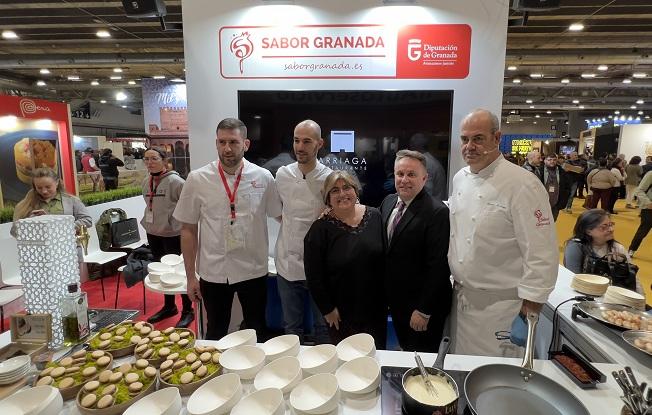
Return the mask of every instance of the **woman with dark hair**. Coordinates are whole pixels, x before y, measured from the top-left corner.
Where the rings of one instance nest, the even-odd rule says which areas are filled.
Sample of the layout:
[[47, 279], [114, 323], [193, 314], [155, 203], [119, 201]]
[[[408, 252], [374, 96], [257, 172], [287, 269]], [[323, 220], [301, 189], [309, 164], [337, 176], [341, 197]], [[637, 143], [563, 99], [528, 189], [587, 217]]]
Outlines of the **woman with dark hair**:
[[617, 214], [614, 209], [615, 203], [620, 198], [621, 189], [624, 185], [624, 181], [626, 177], [626, 174], [624, 168], [624, 159], [619, 158], [615, 158], [611, 165], [611, 171], [617, 179], [617, 185], [611, 188], [611, 193], [608, 206], [608, 212], [612, 214]]
[[614, 270], [628, 270], [633, 265], [625, 247], [614, 239], [614, 224], [611, 220], [609, 213], [602, 209], [592, 209], [582, 213], [578, 218], [574, 228], [572, 238], [567, 241], [564, 252], [564, 266], [574, 273], [584, 273], [604, 275], [612, 279], [612, 283], [643, 293], [639, 280], [633, 274], [625, 272], [617, 276], [612, 274], [606, 264], [611, 263]]
[[605, 158], [601, 158], [598, 163], [598, 167], [590, 172], [587, 176], [587, 184], [589, 189], [592, 193], [590, 199], [586, 206], [590, 209], [593, 209], [597, 207], [598, 200], [599, 202], [600, 200], [602, 209], [608, 210], [610, 201], [612, 188], [619, 184], [618, 180], [608, 167], [608, 160]]
[[640, 156], [633, 156], [625, 168], [626, 178], [625, 176], [626, 196], [626, 208], [636, 208], [633, 204], [634, 194], [643, 176], [643, 169], [640, 164], [642, 160]]
[[[150, 175], [144, 179], [142, 188], [146, 206], [144, 215], [141, 224], [146, 231], [149, 245], [155, 260], [159, 261], [162, 256], [169, 254], [181, 255], [181, 245], [180, 238], [181, 224], [173, 217], [173, 213], [185, 182], [176, 171], [167, 169], [167, 156], [165, 152], [155, 148], [148, 148], [144, 153], [143, 161]], [[148, 322], [155, 323], [175, 315], [178, 313], [174, 295], [165, 294], [164, 307], [149, 318]], [[176, 324], [176, 327], [187, 327], [194, 319], [194, 313], [192, 303], [187, 294], [181, 294], [183, 308], [180, 319]]]

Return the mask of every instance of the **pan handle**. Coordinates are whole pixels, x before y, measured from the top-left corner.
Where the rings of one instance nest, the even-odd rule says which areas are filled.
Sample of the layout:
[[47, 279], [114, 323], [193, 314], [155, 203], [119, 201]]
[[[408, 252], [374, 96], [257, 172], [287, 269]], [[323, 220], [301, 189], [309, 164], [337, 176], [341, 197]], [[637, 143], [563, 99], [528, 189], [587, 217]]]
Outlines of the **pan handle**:
[[440, 343], [439, 348], [436, 359], [433, 365], [433, 367], [438, 369], [443, 370], [444, 364], [444, 360], [449, 350], [450, 344], [450, 338], [446, 336], [442, 338]]
[[533, 369], [534, 343], [535, 331], [539, 316], [538, 313], [528, 312], [527, 314], [528, 328], [527, 343], [526, 341], [525, 354], [521, 366], [521, 367], [529, 370]]

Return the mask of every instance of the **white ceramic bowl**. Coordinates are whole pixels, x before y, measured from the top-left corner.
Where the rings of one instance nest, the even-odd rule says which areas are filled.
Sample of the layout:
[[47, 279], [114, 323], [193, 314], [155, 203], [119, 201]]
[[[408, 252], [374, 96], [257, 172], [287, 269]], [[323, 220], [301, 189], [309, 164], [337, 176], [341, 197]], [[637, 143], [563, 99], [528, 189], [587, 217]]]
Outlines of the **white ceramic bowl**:
[[264, 367], [256, 376], [254, 380], [254, 387], [258, 390], [269, 388], [276, 388], [281, 390], [285, 394], [289, 393], [302, 379], [302, 373], [299, 361], [296, 357], [291, 356], [287, 356], [275, 360]]
[[253, 329], [246, 329], [231, 333], [225, 336], [218, 341], [215, 345], [216, 348], [222, 352], [234, 347], [242, 345], [255, 345], [257, 341], [256, 331]]
[[172, 272], [172, 268], [170, 266], [163, 264], [160, 262], [150, 262], [147, 267], [149, 275], [150, 274], [156, 274], [160, 275], [166, 273]]
[[268, 361], [270, 361], [287, 356], [297, 356], [300, 348], [300, 341], [299, 336], [291, 334], [274, 337], [267, 341], [260, 346], [265, 353]]
[[346, 362], [337, 370], [335, 375], [340, 389], [344, 392], [355, 394], [365, 394], [375, 390], [380, 385], [380, 368], [377, 361], [373, 357], [364, 356]]
[[165, 287], [172, 288], [181, 286], [185, 282], [186, 278], [185, 276], [174, 273], [165, 273], [160, 276], [160, 281], [161, 285]]
[[231, 415], [285, 415], [285, 408], [283, 394], [279, 389], [269, 388], [254, 392], [243, 399], [231, 410]]
[[178, 274], [186, 276], [186, 272], [184, 263], [182, 263], [177, 265], [173, 268], [175, 273]]
[[186, 409], [189, 415], [219, 415], [228, 413], [240, 400], [242, 396], [243, 390], [239, 375], [232, 373], [227, 373], [219, 376], [207, 382], [196, 390], [189, 398]]
[[183, 262], [183, 257], [179, 255], [175, 254], [168, 254], [161, 257], [160, 263], [161, 261], [161, 263], [170, 267], [173, 267]]
[[348, 337], [339, 342], [337, 346], [337, 356], [341, 361], [346, 362], [358, 357], [367, 356], [374, 356], [376, 351], [374, 340], [372, 336], [366, 333], [360, 333]]
[[309, 377], [298, 384], [293, 390], [290, 395], [290, 404], [295, 410], [312, 415], [329, 413], [337, 408], [340, 394], [337, 379], [333, 374], [323, 373]]
[[160, 279], [161, 275], [160, 274], [150, 273], [148, 274], [149, 280], [150, 282], [155, 283], [160, 283]]
[[150, 415], [178, 415], [182, 407], [182, 402], [178, 387], [174, 387], [168, 387], [152, 393], [139, 400], [129, 407], [122, 415], [141, 415], [145, 414]]
[[61, 412], [63, 405], [63, 399], [58, 389], [50, 386], [38, 386], [32, 388], [20, 391], [8, 397], [0, 402], [0, 414], [4, 414], [21, 415], [25, 414], [34, 415], [57, 415]]
[[242, 345], [229, 349], [221, 354], [219, 360], [220, 365], [229, 372], [238, 374], [243, 379], [253, 379], [263, 366], [265, 361], [265, 354], [262, 349], [251, 345]]
[[329, 344], [322, 344], [303, 350], [299, 357], [301, 367], [307, 374], [311, 375], [321, 373], [332, 373], [337, 369], [338, 361], [337, 362], [336, 346]]

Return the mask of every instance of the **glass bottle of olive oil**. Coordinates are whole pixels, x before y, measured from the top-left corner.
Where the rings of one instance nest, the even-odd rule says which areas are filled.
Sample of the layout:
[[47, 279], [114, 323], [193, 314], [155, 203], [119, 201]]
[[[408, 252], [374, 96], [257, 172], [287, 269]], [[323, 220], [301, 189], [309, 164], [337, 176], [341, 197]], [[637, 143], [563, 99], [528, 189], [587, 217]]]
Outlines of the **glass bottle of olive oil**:
[[61, 305], [64, 340], [64, 346], [70, 346], [79, 343], [90, 333], [90, 328], [88, 316], [88, 305], [87, 294], [78, 290], [78, 283], [73, 283], [68, 285], [68, 292], [62, 301]]

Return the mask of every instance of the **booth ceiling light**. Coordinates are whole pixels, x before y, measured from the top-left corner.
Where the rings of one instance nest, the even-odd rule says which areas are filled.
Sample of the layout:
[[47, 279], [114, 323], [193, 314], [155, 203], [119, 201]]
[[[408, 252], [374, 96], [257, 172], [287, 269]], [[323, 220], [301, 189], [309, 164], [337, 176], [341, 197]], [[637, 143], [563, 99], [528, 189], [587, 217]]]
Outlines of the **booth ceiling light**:
[[553, 111], [549, 110], [545, 112], [548, 114], [551, 114], [552, 112]]
[[41, 87], [46, 86], [46, 83], [44, 81], [40, 80], [38, 81], [37, 81], [36, 85]]
[[528, 104], [532, 104], [534, 102], [530, 99], [527, 99], [525, 102]]
[[67, 76], [67, 78], [69, 81], [79, 81], [80, 79], [81, 78], [77, 75], [71, 75]]
[[643, 115], [644, 113], [644, 111], [640, 110], [642, 111], [638, 111], [638, 115]]
[[646, 119], [650, 119], [650, 116], [649, 115], [645, 115], [644, 119], [645, 118]]
[[49, 69], [45, 68], [41, 68], [43, 69], [40, 69], [39, 73], [45, 75], [51, 74], [50, 73]]
[[530, 109], [534, 109], [536, 107], [534, 105], [530, 105], [529, 107]]
[[641, 73], [634, 73], [631, 75], [635, 78], [646, 78], [647, 76], [647, 74], [645, 73], [639, 72]]
[[596, 74], [594, 73], [585, 73], [581, 74], [581, 77], [587, 79], [591, 79], [596, 77]]
[[584, 105], [581, 105], [577, 108], [582, 109], [586, 108], [585, 107]]
[[608, 70], [608, 66], [606, 65], [600, 65], [596, 68], [600, 71], [606, 71]]
[[156, 75], [151, 78], [158, 80], [163, 79], [165, 79], [165, 76], [161, 75]]
[[561, 83], [563, 84], [567, 84], [570, 83], [570, 79], [566, 78], [562, 78], [564, 79], [561, 79]]
[[625, 78], [627, 79], [623, 79], [622, 83], [626, 84], [630, 84], [632, 81], [631, 79]]
[[537, 121], [534, 121], [533, 124], [537, 124]]
[[507, 67], [507, 70], [510, 71], [516, 71], [518, 69], [517, 66], [511, 65]]
[[122, 78], [122, 76], [118, 75], [114, 75], [116, 76], [110, 76], [110, 79], [113, 80], [121, 80]]
[[107, 101], [103, 99], [99, 101], [101, 102], [99, 103], [106, 104], [107, 102]]
[[540, 115], [536, 114], [538, 115], [535, 115], [535, 118], [540, 118]]
[[581, 31], [586, 27], [581, 23], [574, 23], [570, 25], [568, 30], [571, 31]]
[[621, 112], [617, 110], [615, 111], [614, 112], [615, 115], [619, 115], [620, 113]]
[[578, 100], [572, 100], [572, 103], [575, 104], [579, 104], [580, 101]]
[[120, 106], [125, 109], [128, 107], [125, 105]]
[[531, 73], [530, 76], [532, 79], [540, 79], [544, 77], [545, 76], [541, 73]]
[[109, 31], [105, 30], [99, 30], [96, 32], [96, 36], [99, 38], [107, 38], [111, 37], [111, 35]]
[[93, 82], [92, 80], [90, 84], [93, 86], [98, 86], [99, 84], [99, 82], [95, 80]]
[[521, 82], [521, 80], [519, 78], [515, 78], [511, 81], [516, 84], [522, 83]]
[[113, 68], [113, 72], [116, 73], [122, 73], [123, 71], [123, 69], [119, 67], [115, 67], [117, 68]]
[[123, 92], [121, 91], [116, 93], [115, 97], [117, 101], [123, 101], [127, 99], [127, 95]]
[[132, 85], [136, 85], [136, 82], [133, 80], [131, 80], [127, 82], [129, 83], [127, 84]]
[[10, 40], [14, 39], [18, 39], [18, 35], [13, 31], [9, 30], [5, 30], [3, 31], [2, 32], [2, 38]]
[[636, 104], [641, 105], [645, 103], [644, 100], [640, 99], [636, 101]]
[[186, 82], [182, 79], [177, 77], [177, 78], [170, 79], [170, 82], [181, 83]]
[[637, 106], [636, 105], [632, 105], [631, 104], [630, 109], [637, 109]]

